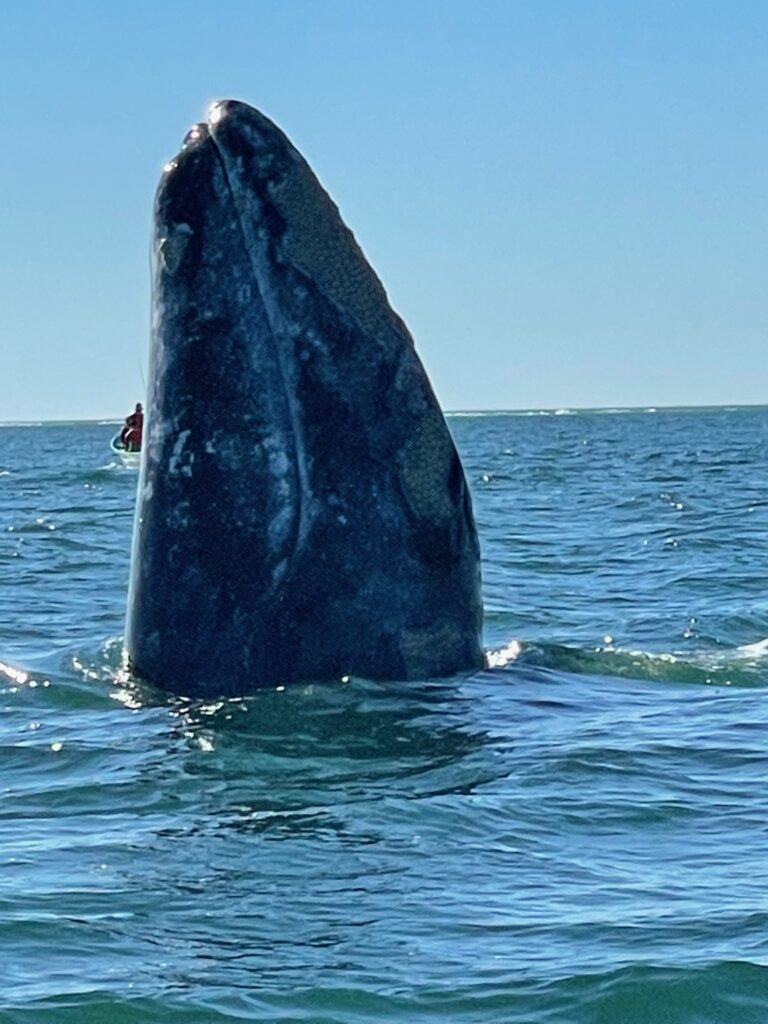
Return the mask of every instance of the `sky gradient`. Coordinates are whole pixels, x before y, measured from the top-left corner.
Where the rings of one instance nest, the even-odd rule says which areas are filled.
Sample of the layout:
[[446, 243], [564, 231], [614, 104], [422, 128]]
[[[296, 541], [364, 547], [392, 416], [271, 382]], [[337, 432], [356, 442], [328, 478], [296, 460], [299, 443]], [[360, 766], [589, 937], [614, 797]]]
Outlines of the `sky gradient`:
[[214, 98], [237, 97], [258, 106], [286, 131], [327, 187], [409, 326], [443, 406], [450, 409], [768, 403], [766, 270], [768, 251], [768, 115], [768, 6], [763, 2], [534, 0], [408, 0], [235, 0], [225, 5], [137, 0], [129, 4], [30, 2], [4, 5], [0, 57], [5, 128], [0, 165], [0, 376], [4, 384], [0, 421], [123, 416], [142, 395], [149, 336], [149, 242], [152, 199], [163, 164]]

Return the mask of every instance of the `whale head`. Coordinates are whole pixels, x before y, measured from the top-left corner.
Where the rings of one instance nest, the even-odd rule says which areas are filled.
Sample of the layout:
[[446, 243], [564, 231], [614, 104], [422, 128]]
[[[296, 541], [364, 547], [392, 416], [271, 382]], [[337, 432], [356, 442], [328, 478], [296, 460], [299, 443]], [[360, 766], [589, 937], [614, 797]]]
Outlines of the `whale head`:
[[135, 670], [167, 688], [192, 692], [245, 692], [261, 684], [353, 674], [382, 678], [445, 675], [481, 664], [478, 550], [469, 494], [455, 447], [410, 336], [349, 229], [303, 157], [276, 125], [248, 104], [230, 100], [213, 103], [206, 122], [195, 124], [162, 175], [154, 210], [152, 343], [146, 436], [135, 531], [126, 646]]

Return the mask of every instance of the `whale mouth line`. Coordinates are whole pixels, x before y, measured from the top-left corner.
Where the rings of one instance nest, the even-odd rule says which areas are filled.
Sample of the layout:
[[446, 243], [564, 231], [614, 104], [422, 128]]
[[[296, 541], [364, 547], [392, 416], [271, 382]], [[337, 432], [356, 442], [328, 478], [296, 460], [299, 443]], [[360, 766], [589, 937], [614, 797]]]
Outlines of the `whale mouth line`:
[[[211, 105], [209, 116], [209, 125], [197, 124], [186, 135], [194, 135], [189, 144], [200, 144], [207, 141], [211, 144], [222, 173], [244, 251], [248, 259], [253, 287], [269, 326], [267, 345], [271, 348], [282, 394], [288, 429], [290, 449], [289, 462], [293, 470], [295, 502], [293, 537], [290, 546], [290, 555], [280, 563], [285, 568], [271, 581], [273, 591], [283, 582], [308, 536], [310, 524], [309, 500], [311, 489], [299, 406], [290, 384], [285, 345], [281, 343], [286, 332], [276, 312], [280, 306], [270, 296], [269, 276], [259, 265], [257, 246], [250, 236], [248, 211], [244, 207], [242, 189], [233, 174], [225, 151], [218, 141], [212, 127], [221, 123], [226, 115], [225, 100]], [[255, 181], [252, 188], [260, 204], [265, 202]]]

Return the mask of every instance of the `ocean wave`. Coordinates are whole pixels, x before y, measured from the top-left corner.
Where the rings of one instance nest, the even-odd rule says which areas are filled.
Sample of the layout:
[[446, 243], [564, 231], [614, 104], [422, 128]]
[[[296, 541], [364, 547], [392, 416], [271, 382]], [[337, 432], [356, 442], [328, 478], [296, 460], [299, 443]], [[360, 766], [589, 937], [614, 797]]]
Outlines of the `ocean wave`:
[[688, 683], [712, 686], [738, 686], [751, 687], [768, 685], [768, 638], [754, 643], [734, 648], [681, 653], [647, 651], [617, 647], [610, 643], [592, 648], [582, 648], [553, 643], [514, 640], [502, 648], [488, 651], [485, 658], [489, 669], [504, 668], [516, 662], [531, 666], [577, 675], [592, 675], [674, 683]]

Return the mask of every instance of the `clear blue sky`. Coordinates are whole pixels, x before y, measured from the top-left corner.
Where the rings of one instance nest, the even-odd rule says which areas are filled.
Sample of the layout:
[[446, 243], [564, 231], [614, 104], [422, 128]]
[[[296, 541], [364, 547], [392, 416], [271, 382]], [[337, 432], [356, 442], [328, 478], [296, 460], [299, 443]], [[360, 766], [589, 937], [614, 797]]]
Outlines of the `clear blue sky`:
[[394, 306], [407, 320], [440, 398], [448, 409], [768, 402], [768, 187], [768, 3], [737, 0], [254, 0], [111, 3], [27, 0], [3, 5], [0, 44], [4, 131], [0, 160], [0, 420], [122, 416], [141, 395], [149, 332], [148, 242], [152, 199], [162, 165], [178, 148], [185, 131], [216, 97], [237, 97], [257, 105], [281, 125], [314, 166], [384, 282]]

